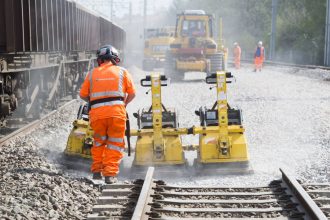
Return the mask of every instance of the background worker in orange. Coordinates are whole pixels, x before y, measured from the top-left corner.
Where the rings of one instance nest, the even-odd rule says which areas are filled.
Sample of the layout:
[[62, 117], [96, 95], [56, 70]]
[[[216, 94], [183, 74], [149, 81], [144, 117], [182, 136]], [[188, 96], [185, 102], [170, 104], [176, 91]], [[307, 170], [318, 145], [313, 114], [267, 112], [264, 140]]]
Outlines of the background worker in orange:
[[93, 179], [102, 179], [101, 172], [105, 178], [105, 182], [109, 184], [113, 183], [117, 181], [116, 176], [119, 172], [119, 165], [122, 158], [125, 145], [124, 139], [126, 120], [126, 105], [134, 99], [135, 95], [135, 88], [131, 77], [127, 70], [116, 65], [120, 62], [118, 51], [110, 45], [100, 48], [97, 52], [97, 62], [100, 65], [88, 74], [81, 88], [80, 97], [84, 100], [90, 102], [90, 120], [91, 126], [94, 131], [94, 143], [91, 150], [93, 160], [91, 170], [93, 173]]
[[233, 50], [234, 57], [234, 61], [235, 67], [236, 69], [240, 69], [241, 52], [241, 49], [238, 43], [236, 41], [234, 44], [234, 52]]
[[262, 41], [259, 41], [256, 49], [254, 57], [255, 59], [255, 68], [254, 72], [258, 71], [257, 70], [261, 71], [265, 57], [265, 50], [263, 46], [262, 45]]

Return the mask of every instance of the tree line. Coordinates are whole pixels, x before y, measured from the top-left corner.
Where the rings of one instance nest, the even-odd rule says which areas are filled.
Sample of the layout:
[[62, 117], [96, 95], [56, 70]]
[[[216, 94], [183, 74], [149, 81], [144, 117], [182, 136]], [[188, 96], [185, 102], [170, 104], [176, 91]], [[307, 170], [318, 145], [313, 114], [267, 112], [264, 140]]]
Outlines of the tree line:
[[[276, 25], [277, 29], [276, 38], [276, 55], [275, 60], [279, 61], [299, 63], [300, 64], [314, 64], [319, 65], [323, 64], [325, 31], [326, 9], [326, 0], [278, 0], [277, 19]], [[233, 42], [238, 42], [242, 48], [244, 57], [250, 59], [259, 40], [263, 41], [266, 49], [266, 53], [269, 52], [271, 30], [272, 8], [272, 0], [174, 0], [168, 12], [168, 16], [174, 25], [175, 21], [175, 14], [179, 13], [187, 9], [201, 9], [210, 14], [214, 14], [216, 18], [222, 17], [223, 23], [223, 35], [226, 47], [231, 49]]]

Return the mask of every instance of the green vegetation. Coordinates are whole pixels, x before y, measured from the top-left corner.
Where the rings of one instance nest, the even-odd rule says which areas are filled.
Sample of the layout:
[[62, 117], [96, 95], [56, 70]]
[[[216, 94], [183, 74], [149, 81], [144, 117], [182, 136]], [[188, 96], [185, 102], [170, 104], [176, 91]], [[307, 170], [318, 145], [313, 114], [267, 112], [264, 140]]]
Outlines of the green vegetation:
[[[317, 0], [313, 1], [307, 0], [278, 0], [277, 32], [276, 39], [276, 60], [306, 64], [323, 64], [323, 58], [326, 12], [326, 0]], [[267, 52], [269, 52], [269, 47], [271, 28], [271, 15], [272, 0], [173, 0], [173, 4], [169, 11], [169, 16], [174, 24], [175, 14], [186, 9], [203, 9], [208, 13], [215, 14], [215, 17], [223, 17], [223, 34], [226, 41], [226, 46], [231, 48], [234, 41], [240, 42], [245, 58], [252, 58], [255, 46], [259, 39], [263, 41]]]

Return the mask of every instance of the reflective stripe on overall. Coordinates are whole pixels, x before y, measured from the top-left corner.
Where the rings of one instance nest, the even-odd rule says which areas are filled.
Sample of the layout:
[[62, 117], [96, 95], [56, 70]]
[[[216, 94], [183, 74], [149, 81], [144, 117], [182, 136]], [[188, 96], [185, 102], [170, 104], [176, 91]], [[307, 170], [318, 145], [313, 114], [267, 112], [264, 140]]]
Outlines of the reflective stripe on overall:
[[[103, 145], [106, 145], [106, 141], [117, 143], [121, 144], [124, 143], [124, 138], [119, 138], [104, 136], [99, 135], [101, 134], [94, 134], [94, 138], [96, 139], [100, 139], [102, 141], [95, 141], [95, 144], [93, 144], [97, 147], [99, 147]], [[106, 146], [110, 149], [112, 149], [122, 152], [124, 151], [119, 147], [119, 149], [117, 146], [113, 147], [111, 147], [115, 145], [109, 144]]]

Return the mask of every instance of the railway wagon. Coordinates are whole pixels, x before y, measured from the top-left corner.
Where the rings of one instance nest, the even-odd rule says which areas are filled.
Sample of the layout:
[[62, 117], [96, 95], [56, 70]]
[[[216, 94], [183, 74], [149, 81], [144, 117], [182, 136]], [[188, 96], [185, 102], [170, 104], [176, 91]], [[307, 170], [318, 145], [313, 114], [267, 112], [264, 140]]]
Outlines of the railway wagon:
[[101, 45], [112, 44], [123, 52], [125, 44], [125, 31], [119, 26], [76, 3], [68, 0], [0, 0], [0, 127], [4, 125], [9, 115], [33, 118], [39, 117], [42, 108], [56, 108], [61, 99], [75, 95], [86, 72], [93, 68], [95, 61], [95, 52]]

